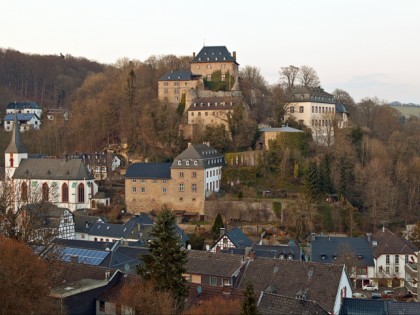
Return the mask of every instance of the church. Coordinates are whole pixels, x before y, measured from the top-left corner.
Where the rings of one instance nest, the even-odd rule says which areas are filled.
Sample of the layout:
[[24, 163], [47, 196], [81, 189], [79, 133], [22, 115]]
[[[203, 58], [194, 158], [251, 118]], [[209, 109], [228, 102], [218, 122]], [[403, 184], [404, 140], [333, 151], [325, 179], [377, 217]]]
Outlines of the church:
[[[13, 129], [11, 141], [5, 152], [5, 170], [6, 182], [11, 189], [13, 207], [16, 211], [21, 207], [28, 204], [33, 204], [41, 202], [50, 202], [59, 207], [66, 208], [72, 211], [91, 207], [90, 203], [92, 198], [98, 191], [98, 187], [94, 180], [93, 176], [88, 170], [81, 159], [32, 158], [28, 157], [28, 152], [20, 138], [20, 129], [15, 127]], [[18, 126], [15, 120], [15, 126]]]

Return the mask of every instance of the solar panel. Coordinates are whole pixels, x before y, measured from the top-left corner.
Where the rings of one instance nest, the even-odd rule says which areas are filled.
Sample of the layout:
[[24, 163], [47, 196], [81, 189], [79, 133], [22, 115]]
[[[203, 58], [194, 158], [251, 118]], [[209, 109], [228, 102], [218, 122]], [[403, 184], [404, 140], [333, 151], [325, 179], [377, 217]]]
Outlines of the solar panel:
[[76, 248], [67, 247], [63, 247], [61, 250], [62, 255], [61, 260], [63, 261], [70, 262], [72, 256], [77, 256], [78, 258], [78, 263], [83, 263], [91, 265], [99, 265], [106, 258], [109, 253], [110, 252], [104, 251], [92, 250]]

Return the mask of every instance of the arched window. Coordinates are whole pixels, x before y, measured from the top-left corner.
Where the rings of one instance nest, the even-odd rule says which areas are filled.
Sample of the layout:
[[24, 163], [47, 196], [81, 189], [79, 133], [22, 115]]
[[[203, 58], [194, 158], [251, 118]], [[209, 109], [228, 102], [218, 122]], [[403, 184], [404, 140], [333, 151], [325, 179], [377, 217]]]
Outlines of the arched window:
[[69, 189], [67, 184], [65, 182], [62, 186], [61, 190], [62, 202], [68, 202], [69, 200]]
[[78, 186], [78, 202], [80, 203], [84, 203], [85, 201], [85, 188], [83, 183], [80, 183]]
[[23, 182], [21, 186], [21, 200], [26, 202], [27, 200], [28, 202], [28, 187], [26, 183], [27, 182]]
[[49, 201], [49, 188], [47, 183], [43, 183], [42, 188], [42, 201]]

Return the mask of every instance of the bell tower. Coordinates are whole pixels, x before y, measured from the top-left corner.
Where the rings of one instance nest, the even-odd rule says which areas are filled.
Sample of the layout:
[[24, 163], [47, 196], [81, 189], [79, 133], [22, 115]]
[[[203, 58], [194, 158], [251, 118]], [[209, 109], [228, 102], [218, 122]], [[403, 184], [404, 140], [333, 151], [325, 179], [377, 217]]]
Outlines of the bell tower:
[[5, 171], [6, 179], [12, 179], [14, 173], [16, 169], [19, 165], [22, 159], [27, 159], [28, 157], [27, 149], [23, 144], [20, 139], [20, 130], [19, 125], [17, 119], [17, 114], [15, 114], [14, 124], [13, 128], [11, 141], [6, 149], [5, 154]]

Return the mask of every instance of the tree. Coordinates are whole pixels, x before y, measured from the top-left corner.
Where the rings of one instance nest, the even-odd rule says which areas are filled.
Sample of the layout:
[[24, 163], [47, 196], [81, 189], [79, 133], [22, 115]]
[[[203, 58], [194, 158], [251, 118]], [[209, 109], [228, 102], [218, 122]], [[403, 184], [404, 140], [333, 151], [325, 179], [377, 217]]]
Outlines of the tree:
[[139, 268], [139, 273], [143, 276], [145, 280], [151, 280], [156, 284], [156, 289], [162, 292], [171, 292], [174, 299], [177, 311], [182, 310], [184, 298], [188, 293], [188, 289], [187, 282], [183, 275], [186, 271], [185, 266], [187, 259], [187, 255], [186, 251], [182, 249], [180, 241], [175, 228], [175, 215], [165, 206], [157, 217], [156, 223], [153, 227], [151, 234], [152, 239], [149, 245], [149, 254], [143, 256], [144, 266]]
[[132, 278], [128, 277], [125, 281], [119, 295], [115, 301], [122, 306], [129, 315], [141, 315], [154, 314], [159, 315], [174, 314], [174, 309], [173, 305], [174, 301], [170, 292], [156, 290], [156, 285], [151, 281], [143, 281], [138, 278]]
[[216, 217], [212, 227], [212, 231], [213, 239], [217, 239], [220, 234], [220, 228], [224, 228], [224, 225], [222, 217], [220, 213], [221, 212], [219, 212]]
[[409, 236], [409, 240], [415, 245], [420, 248], [420, 221], [416, 223], [413, 230]]
[[299, 68], [292, 65], [291, 65], [287, 67], [282, 67], [279, 73], [280, 75], [280, 81], [282, 85], [286, 87], [287, 90], [291, 90], [295, 85], [295, 82], [298, 77], [299, 72]]
[[0, 311], [0, 315], [17, 314], [30, 314], [34, 312], [41, 314], [60, 314], [60, 308], [56, 300], [50, 297], [50, 287], [48, 271], [48, 267], [45, 261], [36, 256], [28, 246], [21, 242], [0, 237]]
[[309, 87], [316, 87], [320, 86], [320, 81], [318, 76], [316, 72], [312, 67], [305, 65], [300, 67], [300, 70], [298, 74], [298, 78], [299, 82], [302, 86]]
[[222, 297], [215, 297], [208, 300], [203, 301], [198, 305], [192, 307], [185, 312], [184, 315], [231, 315], [240, 314], [240, 304], [239, 300], [233, 300], [229, 299], [229, 300]]
[[248, 281], [245, 285], [244, 294], [244, 298], [242, 302], [241, 309], [241, 315], [255, 315], [259, 314], [257, 307], [257, 302], [254, 291], [252, 283]]

